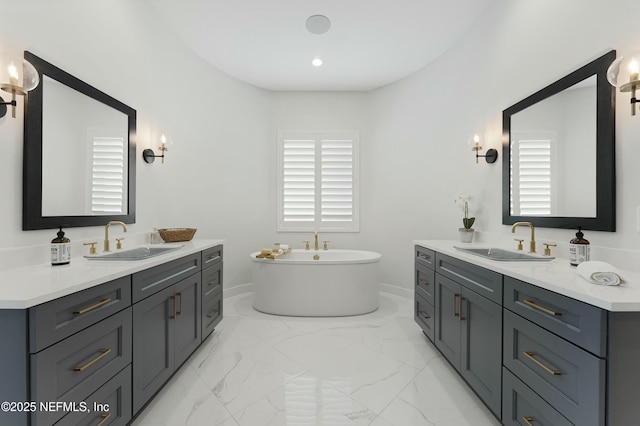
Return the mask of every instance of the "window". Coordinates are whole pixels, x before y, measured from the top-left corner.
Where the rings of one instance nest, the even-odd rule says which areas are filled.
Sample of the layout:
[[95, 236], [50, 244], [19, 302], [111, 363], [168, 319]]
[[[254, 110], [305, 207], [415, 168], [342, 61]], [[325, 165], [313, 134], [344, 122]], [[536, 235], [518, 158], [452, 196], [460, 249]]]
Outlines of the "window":
[[117, 137], [93, 137], [92, 166], [91, 207], [92, 213], [105, 215], [112, 214], [123, 214], [125, 195], [125, 139]]
[[329, 133], [280, 132], [278, 136], [278, 231], [310, 231], [359, 232], [358, 209], [358, 132]]
[[542, 132], [534, 134], [512, 134], [511, 162], [512, 166], [511, 173], [511, 214], [528, 216], [545, 215], [553, 214], [555, 210], [554, 193], [553, 193], [555, 174], [552, 167], [555, 156], [553, 152], [555, 136], [552, 132], [546, 133]]

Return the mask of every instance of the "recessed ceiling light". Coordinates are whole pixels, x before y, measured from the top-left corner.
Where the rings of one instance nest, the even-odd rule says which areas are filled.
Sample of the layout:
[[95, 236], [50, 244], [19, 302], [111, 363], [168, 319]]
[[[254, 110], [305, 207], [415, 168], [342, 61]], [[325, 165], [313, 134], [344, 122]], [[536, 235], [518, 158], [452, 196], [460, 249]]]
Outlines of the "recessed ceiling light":
[[312, 60], [312, 65], [316, 67], [318, 67], [322, 66], [323, 62], [320, 58], [316, 58]]
[[306, 27], [309, 32], [313, 34], [324, 34], [329, 30], [331, 25], [331, 21], [326, 16], [322, 15], [314, 15], [309, 17], [306, 21]]

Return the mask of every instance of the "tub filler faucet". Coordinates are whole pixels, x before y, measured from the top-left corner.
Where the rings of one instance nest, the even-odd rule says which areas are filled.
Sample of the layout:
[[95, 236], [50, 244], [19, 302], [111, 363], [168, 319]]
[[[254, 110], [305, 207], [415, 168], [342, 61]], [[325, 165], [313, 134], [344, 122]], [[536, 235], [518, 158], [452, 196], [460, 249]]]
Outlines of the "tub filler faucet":
[[314, 250], [317, 251], [319, 250], [318, 237], [318, 233], [316, 230], [314, 233]]

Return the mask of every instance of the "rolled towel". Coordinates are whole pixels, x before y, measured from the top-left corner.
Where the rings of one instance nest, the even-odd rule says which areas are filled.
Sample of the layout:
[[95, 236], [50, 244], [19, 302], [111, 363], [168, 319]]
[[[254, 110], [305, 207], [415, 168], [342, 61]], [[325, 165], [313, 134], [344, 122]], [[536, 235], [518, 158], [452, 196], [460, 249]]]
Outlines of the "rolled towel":
[[617, 269], [608, 263], [599, 261], [587, 261], [580, 263], [577, 267], [578, 274], [590, 282], [596, 284], [610, 286], [618, 285], [623, 281]]

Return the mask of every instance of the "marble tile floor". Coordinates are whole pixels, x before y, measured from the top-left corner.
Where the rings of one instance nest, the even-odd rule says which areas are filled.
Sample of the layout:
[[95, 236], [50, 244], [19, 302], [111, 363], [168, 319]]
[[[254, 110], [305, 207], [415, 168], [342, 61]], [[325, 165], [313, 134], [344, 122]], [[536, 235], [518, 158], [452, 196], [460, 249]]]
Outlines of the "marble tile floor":
[[312, 318], [282, 317], [264, 314], [253, 310], [250, 295], [226, 300], [224, 318], [215, 331], [182, 367], [136, 420], [132, 426], [186, 426], [337, 425], [408, 426], [412, 425], [443, 426], [499, 426], [498, 422], [469, 389], [423, 334], [413, 319], [413, 304], [410, 300], [381, 292], [380, 309], [367, 315], [335, 318]]

